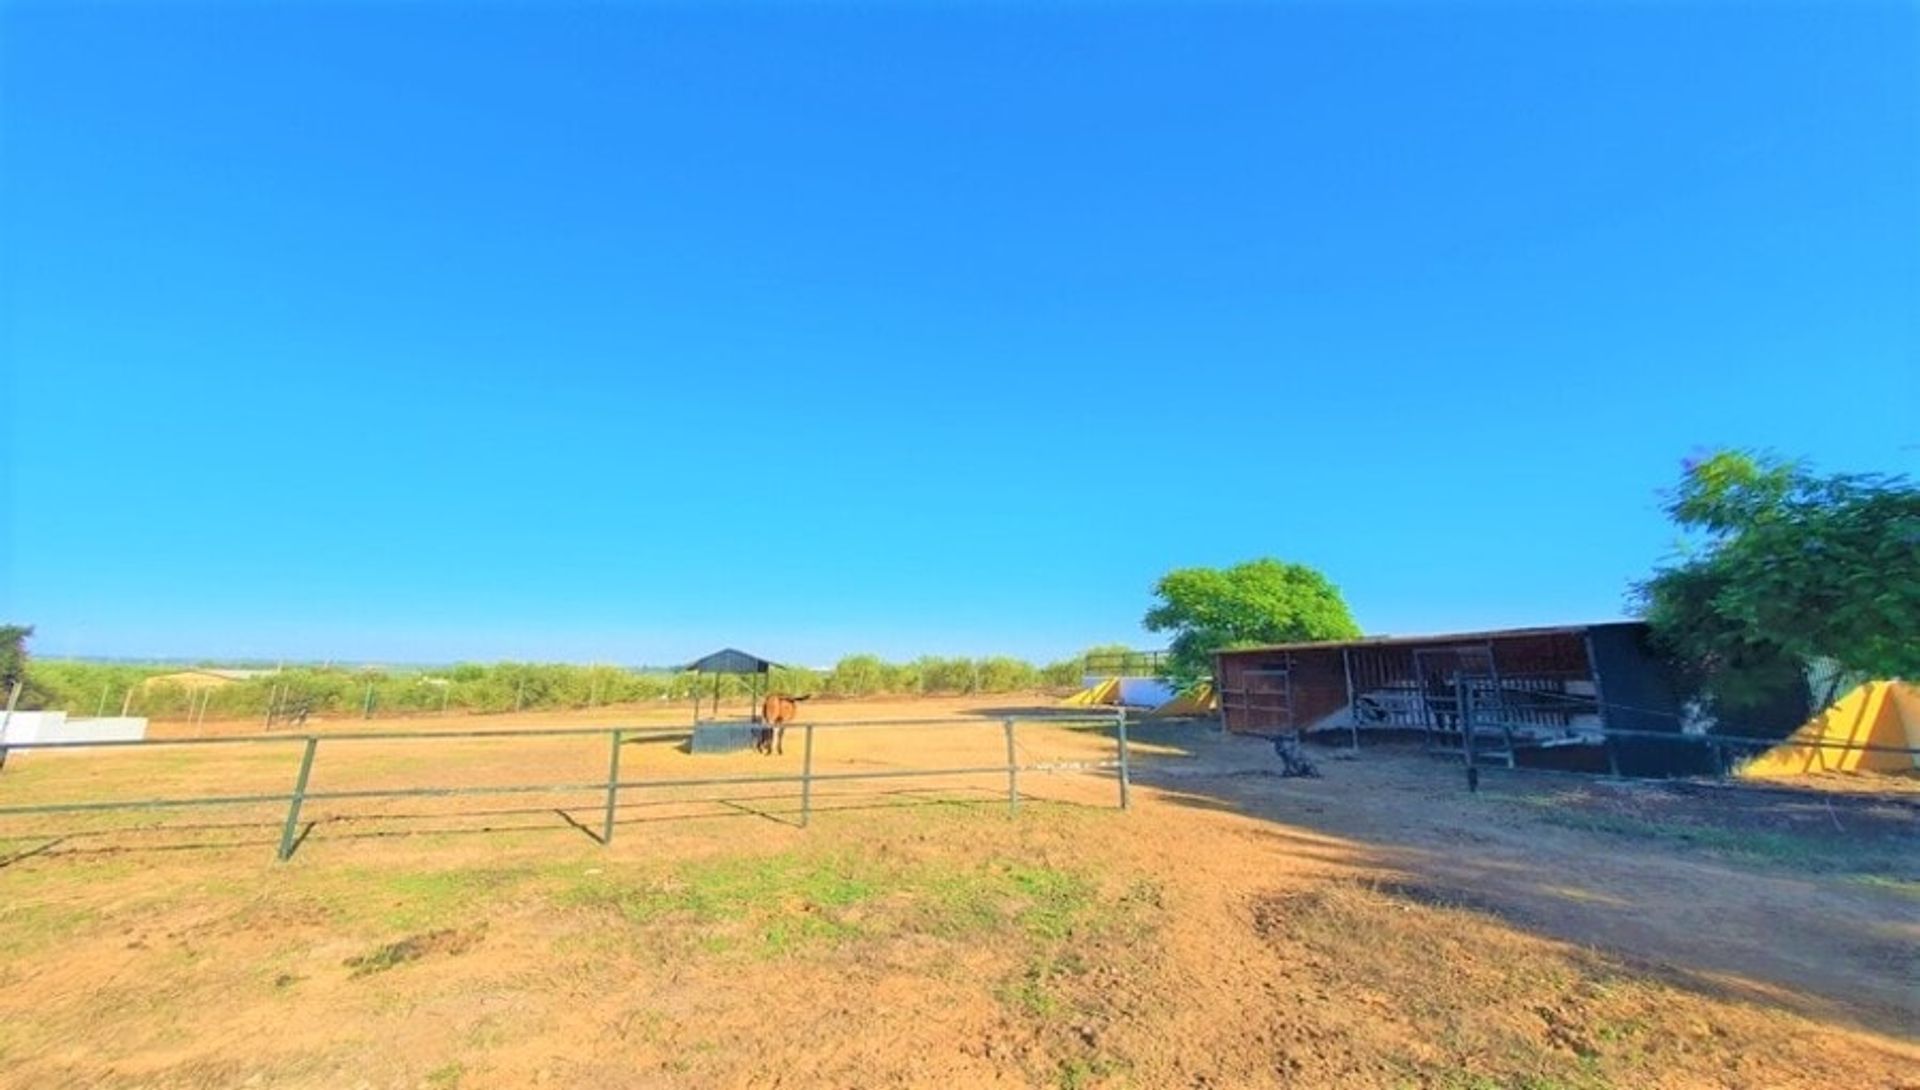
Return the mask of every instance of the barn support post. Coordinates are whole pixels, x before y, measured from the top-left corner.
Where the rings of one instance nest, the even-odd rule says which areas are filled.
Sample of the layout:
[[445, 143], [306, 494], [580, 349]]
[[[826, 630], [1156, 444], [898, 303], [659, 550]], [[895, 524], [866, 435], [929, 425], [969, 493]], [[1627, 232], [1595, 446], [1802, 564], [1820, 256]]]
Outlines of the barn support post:
[[1464, 674], [1457, 674], [1455, 679], [1456, 689], [1457, 709], [1462, 736], [1462, 743], [1469, 793], [1477, 793], [1479, 778], [1476, 756], [1474, 711], [1472, 694]]
[[1350, 648], [1342, 648], [1342, 658], [1346, 689], [1350, 729], [1351, 749], [1357, 754], [1360, 747], [1360, 735], [1356, 699]]
[[1126, 708], [1122, 705], [1118, 710], [1116, 725], [1117, 732], [1119, 805], [1123, 811], [1130, 809], [1130, 766]]
[[1599, 718], [1604, 748], [1611, 778], [1620, 778], [1619, 758], [1615, 741], [1610, 731], [1610, 716], [1608, 706], [1605, 700], [1604, 684], [1599, 667], [1591, 630], [1583, 635], [1583, 643], [1586, 651], [1589, 672], [1594, 688], [1595, 709]]
[[310, 734], [306, 739], [295, 785], [290, 799], [276, 858], [282, 862], [289, 860], [295, 849], [300, 815], [317, 749], [318, 737]]
[[1015, 720], [1010, 717], [1003, 720], [1007, 762], [1009, 812], [1017, 814], [1019, 801], [1018, 784], [1018, 766], [1016, 756], [1015, 731]]
[[803, 763], [801, 786], [801, 826], [805, 829], [810, 823], [812, 805], [814, 730], [813, 723], [804, 724]]
[[618, 801], [620, 764], [623, 731], [616, 729], [611, 733], [607, 784], [601, 838], [602, 847], [609, 846], [614, 833], [615, 819]]

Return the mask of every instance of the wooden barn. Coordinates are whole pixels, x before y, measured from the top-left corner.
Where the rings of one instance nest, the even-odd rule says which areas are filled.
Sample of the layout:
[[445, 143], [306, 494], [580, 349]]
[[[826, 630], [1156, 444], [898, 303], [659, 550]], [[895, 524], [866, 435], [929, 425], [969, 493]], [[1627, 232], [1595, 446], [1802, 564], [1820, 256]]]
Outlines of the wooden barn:
[[1684, 714], [1666, 669], [1648, 646], [1648, 626], [1637, 622], [1614, 623], [1264, 646], [1217, 653], [1215, 674], [1225, 729], [1234, 733], [1268, 736], [1336, 731], [1349, 732], [1356, 745], [1362, 730], [1420, 731], [1431, 749], [1460, 749], [1462, 704], [1471, 710], [1478, 752], [1511, 763], [1516, 750], [1600, 745], [1602, 729], [1680, 733]]

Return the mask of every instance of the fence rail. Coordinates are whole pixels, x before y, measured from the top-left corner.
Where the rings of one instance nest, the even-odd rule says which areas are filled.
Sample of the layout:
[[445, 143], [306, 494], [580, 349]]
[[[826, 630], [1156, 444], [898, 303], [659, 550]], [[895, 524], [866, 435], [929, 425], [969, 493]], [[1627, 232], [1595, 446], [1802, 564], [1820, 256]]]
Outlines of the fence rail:
[[1091, 652], [1084, 656], [1082, 664], [1084, 674], [1103, 676], [1133, 676], [1156, 677], [1161, 674], [1170, 661], [1171, 652], [1166, 650], [1107, 652]]
[[[690, 727], [625, 726], [585, 728], [255, 734], [224, 737], [131, 740], [0, 743], [0, 763], [8, 751], [127, 750], [209, 746], [300, 745], [300, 759], [290, 792], [277, 793], [69, 802], [0, 806], [0, 817], [68, 813], [276, 804], [288, 806], [275, 858], [289, 860], [300, 842], [300, 816], [305, 803], [370, 799], [604, 792], [600, 844], [610, 845], [622, 793], [635, 790], [719, 786], [799, 784], [801, 797], [800, 826], [810, 825], [816, 783], [997, 774], [1008, 776], [1007, 802], [1011, 811], [1019, 809], [1019, 773], [1106, 770], [1117, 772], [1119, 809], [1130, 809], [1130, 767], [1124, 708], [1114, 714], [1005, 718], [997, 720], [1006, 740], [1006, 759], [1003, 763], [933, 768], [895, 768], [847, 772], [814, 770], [814, 738], [817, 731], [856, 729], [920, 729], [964, 726], [993, 728], [995, 719], [978, 717], [794, 723], [784, 728], [803, 733], [803, 763], [799, 773], [697, 777], [622, 778], [620, 756], [624, 742], [688, 736]], [[312, 790], [308, 787], [321, 743], [408, 742], [606, 737], [610, 745], [606, 778], [561, 783]], [[1093, 761], [1020, 763], [1016, 742], [1017, 724], [1114, 728], [1115, 757]]]
[[[1920, 747], [1892, 746], [1846, 740], [1792, 737], [1770, 738], [1723, 734], [1711, 731], [1693, 732], [1582, 726], [1567, 730], [1565, 740], [1605, 745], [1611, 774], [1620, 777], [1618, 758], [1612, 743], [1616, 740], [1655, 741], [1709, 753], [1716, 776], [1724, 778], [1736, 767], [1729, 758], [1753, 757], [1778, 748], [1903, 755], [1915, 760], [1920, 768]], [[1450, 731], [1460, 737], [1460, 752], [1466, 762], [1468, 790], [1478, 790], [1479, 738], [1490, 735], [1503, 738], [1507, 748], [1486, 754], [1503, 759], [1509, 768], [1515, 767], [1516, 731], [1530, 724], [1507, 717], [1500, 702], [1489, 703], [1470, 685], [1457, 682], [1454, 693], [1459, 721]], [[1667, 714], [1573, 694], [1552, 694], [1594, 709], [1613, 709], [1650, 714]]]

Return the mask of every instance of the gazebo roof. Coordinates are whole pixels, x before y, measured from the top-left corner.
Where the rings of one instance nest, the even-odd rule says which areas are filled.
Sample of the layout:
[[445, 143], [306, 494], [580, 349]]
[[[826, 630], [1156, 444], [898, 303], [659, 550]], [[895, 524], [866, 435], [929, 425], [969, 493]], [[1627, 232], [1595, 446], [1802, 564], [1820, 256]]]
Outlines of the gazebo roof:
[[728, 674], [762, 674], [768, 672], [778, 664], [733, 648], [725, 648], [703, 657], [685, 666], [685, 670], [705, 673]]

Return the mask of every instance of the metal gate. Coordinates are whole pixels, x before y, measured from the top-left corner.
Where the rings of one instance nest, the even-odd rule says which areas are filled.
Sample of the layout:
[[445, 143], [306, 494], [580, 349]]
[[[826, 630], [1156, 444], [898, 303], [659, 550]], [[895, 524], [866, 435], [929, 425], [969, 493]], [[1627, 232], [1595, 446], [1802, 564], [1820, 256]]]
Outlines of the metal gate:
[[[1462, 721], [1471, 715], [1476, 726], [1487, 719], [1474, 708], [1462, 706], [1462, 696], [1471, 691], [1467, 704], [1478, 704], [1472, 697], [1488, 698], [1499, 691], [1499, 679], [1491, 648], [1489, 644], [1476, 646], [1418, 649], [1412, 654], [1421, 695], [1418, 707], [1426, 748], [1434, 752], [1462, 752], [1465, 746], [1467, 725]], [[1511, 745], [1505, 755], [1511, 760]]]

